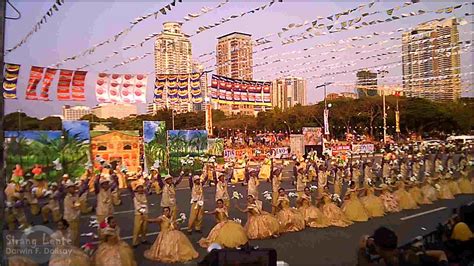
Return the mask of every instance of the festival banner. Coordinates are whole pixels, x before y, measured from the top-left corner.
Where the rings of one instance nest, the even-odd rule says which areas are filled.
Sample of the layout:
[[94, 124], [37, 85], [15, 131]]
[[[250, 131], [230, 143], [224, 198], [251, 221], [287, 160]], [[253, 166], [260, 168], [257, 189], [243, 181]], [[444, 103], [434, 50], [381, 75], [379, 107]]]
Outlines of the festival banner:
[[189, 99], [189, 94], [188, 79], [188, 75], [186, 74], [181, 74], [177, 76], [178, 80], [178, 96], [180, 101], [188, 101]]
[[302, 131], [304, 139], [303, 144], [306, 145], [323, 145], [323, 138], [322, 129], [319, 127], [303, 127]]
[[207, 151], [208, 139], [207, 130], [168, 130], [167, 133], [169, 156], [169, 166], [170, 174], [176, 176], [182, 171], [189, 173], [196, 174], [202, 170], [203, 164], [198, 158], [204, 156]]
[[91, 150], [94, 167], [97, 168], [100, 166], [100, 161], [105, 161], [109, 163], [113, 169], [120, 168], [118, 169], [126, 170], [131, 173], [137, 172], [140, 166], [140, 162], [141, 138], [138, 131], [90, 131], [91, 139]]
[[162, 171], [166, 170], [168, 161], [167, 158], [167, 141], [166, 123], [163, 121], [143, 121], [143, 142], [144, 146], [145, 166], [145, 172], [148, 172], [151, 167], [153, 167]]
[[146, 91], [147, 85], [148, 75], [144, 74], [137, 74], [136, 76], [134, 92], [134, 98], [136, 103], [146, 103]]
[[301, 134], [291, 134], [290, 137], [290, 147], [291, 153], [296, 155], [298, 156], [302, 156], [304, 153], [304, 136]]
[[85, 101], [85, 94], [84, 92], [85, 80], [87, 73], [87, 71], [75, 71], [73, 75], [71, 92], [72, 92], [71, 96], [71, 100], [76, 101]]
[[43, 80], [43, 82], [40, 95], [38, 99], [40, 100], [47, 101], [49, 100], [49, 89], [56, 73], [57, 71], [57, 69], [55, 69], [47, 68], [44, 75]]
[[289, 147], [280, 147], [276, 148], [272, 148], [272, 154], [275, 158], [280, 159], [285, 159], [289, 157]]
[[32, 66], [31, 68], [30, 75], [27, 88], [26, 89], [26, 99], [29, 100], [38, 100], [36, 88], [41, 79], [43, 75], [44, 68], [42, 67]]
[[347, 154], [350, 150], [351, 152], [351, 146], [349, 145], [333, 145], [331, 148], [333, 157], [334, 156], [336, 156], [340, 154]]
[[123, 80], [122, 85], [120, 90], [120, 94], [121, 98], [120, 102], [129, 103], [134, 103], [134, 91], [135, 79], [135, 75], [129, 74], [124, 74], [123, 76]]
[[155, 79], [154, 90], [154, 100], [152, 100], [156, 103], [159, 103], [163, 101], [164, 97], [163, 98], [164, 89], [166, 85], [166, 76], [164, 75], [157, 75]]
[[61, 101], [71, 100], [70, 90], [73, 73], [73, 72], [74, 71], [70, 70], [61, 69], [59, 74], [59, 78], [57, 86], [57, 99]]
[[396, 129], [396, 133], [400, 133], [401, 132], [400, 129], [400, 120], [399, 111], [395, 111], [395, 117]]
[[74, 177], [79, 177], [85, 174], [86, 170], [93, 166], [90, 156], [90, 126], [89, 121], [83, 120], [76, 121], [62, 121], [63, 135], [62, 141], [67, 144], [63, 148], [60, 161], [63, 165], [62, 166], [68, 174]]
[[169, 98], [169, 102], [176, 103], [178, 102], [178, 80], [177, 75], [168, 75], [166, 79], [167, 81], [166, 85], [168, 100]]
[[5, 63], [5, 67], [3, 83], [3, 97], [6, 99], [17, 99], [17, 83], [20, 70], [20, 65], [16, 64]]
[[[31, 173], [32, 169], [36, 168], [37, 176], [33, 177], [37, 180], [57, 180], [57, 177], [61, 175], [65, 164], [61, 164], [61, 152], [64, 146], [62, 140], [61, 142], [62, 131], [5, 131], [4, 134], [5, 139], [6, 169], [7, 173], [11, 173], [17, 163], [22, 167], [22, 174]], [[41, 168], [35, 167], [37, 165]]]
[[372, 153], [375, 151], [375, 147], [374, 144], [352, 144], [352, 149], [353, 153], [358, 154]]
[[226, 162], [234, 160], [236, 157], [236, 153], [234, 149], [225, 149], [223, 155], [224, 159]]
[[114, 103], [118, 103], [122, 102], [120, 91], [120, 89], [122, 85], [123, 80], [123, 76], [120, 74], [112, 74], [110, 75], [109, 92], [109, 96], [110, 102]]
[[225, 145], [224, 144], [224, 140], [219, 138], [215, 138], [213, 139], [209, 138], [208, 141], [208, 155], [216, 156], [221, 157], [224, 155], [224, 149]]
[[105, 73], [99, 73], [97, 78], [95, 90], [96, 98], [99, 103], [109, 102], [110, 101], [109, 90], [110, 75]]
[[211, 92], [211, 98], [215, 100], [216, 102], [224, 104], [247, 104], [259, 106], [271, 106], [271, 88], [270, 90], [271, 83], [269, 82], [246, 81], [246, 80], [233, 79], [216, 75], [212, 75], [211, 86], [214, 89]]
[[324, 123], [324, 133], [325, 135], [329, 135], [330, 134], [329, 131], [329, 121], [328, 119], [329, 111], [328, 109], [324, 109], [323, 119]]
[[201, 103], [203, 102], [202, 91], [200, 85], [201, 85], [200, 82], [201, 74], [199, 73], [194, 73], [190, 75], [190, 90], [193, 104], [194, 103]]

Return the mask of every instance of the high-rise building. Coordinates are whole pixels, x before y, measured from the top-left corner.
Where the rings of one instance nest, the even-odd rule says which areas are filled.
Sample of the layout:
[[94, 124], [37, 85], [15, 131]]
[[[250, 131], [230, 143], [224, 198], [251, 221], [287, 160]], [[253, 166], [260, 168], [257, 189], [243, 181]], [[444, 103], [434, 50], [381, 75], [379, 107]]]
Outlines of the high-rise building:
[[234, 32], [229, 34], [219, 37], [216, 49], [217, 75], [223, 76], [236, 79], [253, 80], [253, 69], [252, 71], [253, 59], [252, 55], [253, 49], [251, 35], [249, 34], [237, 32]]
[[362, 98], [368, 96], [375, 96], [378, 94], [377, 91], [378, 87], [377, 82], [377, 73], [369, 71], [370, 70], [362, 70], [357, 72], [356, 76], [357, 78], [356, 89], [358, 97], [358, 98]]
[[461, 91], [460, 70], [460, 58], [459, 33], [457, 27], [457, 20], [455, 18], [442, 21], [436, 20], [423, 23], [419, 25], [413, 30], [403, 33], [402, 38], [403, 89], [407, 97], [416, 97], [425, 98], [438, 101], [454, 101], [459, 99]]
[[[192, 72], [192, 60], [191, 43], [188, 35], [184, 34], [181, 29], [182, 23], [176, 22], [165, 22], [163, 25], [163, 30], [157, 37], [155, 43], [155, 74], [187, 74]], [[170, 102], [168, 98], [167, 88], [165, 87], [162, 101], [159, 105], [159, 108], [168, 108], [176, 110], [178, 112], [185, 112], [192, 110], [191, 94], [188, 99], [180, 100], [174, 103]]]
[[85, 106], [76, 106], [64, 105], [62, 108], [62, 115], [64, 120], [79, 120], [84, 116], [90, 114], [91, 114], [91, 110], [89, 107]]
[[285, 110], [297, 104], [306, 105], [307, 103], [307, 84], [305, 79], [297, 77], [287, 77], [279, 79], [272, 81], [272, 89], [271, 93], [272, 101], [272, 106], [280, 108], [281, 110]]
[[92, 109], [92, 113], [99, 118], [105, 119], [110, 118], [115, 118], [122, 119], [131, 116], [137, 115], [137, 106], [133, 104], [125, 104], [107, 103], [103, 103], [105, 104], [100, 104]]

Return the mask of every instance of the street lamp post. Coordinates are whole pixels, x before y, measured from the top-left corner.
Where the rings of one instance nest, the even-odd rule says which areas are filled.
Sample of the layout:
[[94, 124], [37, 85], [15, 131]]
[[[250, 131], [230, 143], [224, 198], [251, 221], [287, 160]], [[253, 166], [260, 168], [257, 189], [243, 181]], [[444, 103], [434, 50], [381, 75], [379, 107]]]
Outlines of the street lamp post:
[[323, 87], [324, 89], [324, 115], [323, 113], [324, 127], [325, 135], [329, 135], [329, 130], [328, 113], [328, 109], [326, 87], [327, 86], [333, 83], [331, 82], [326, 82], [322, 84], [315, 87], [316, 89], [319, 88]]
[[291, 134], [291, 129], [288, 123], [286, 122], [288, 121], [283, 121], [283, 123], [287, 126], [288, 132], [288, 136], [292, 135]]
[[[383, 108], [383, 142], [385, 145], [386, 141], [386, 131], [387, 127], [386, 120], [386, 102], [385, 87], [382, 87]], [[379, 74], [381, 75], [381, 79], [383, 79], [386, 73], [387, 75], [389, 71], [385, 70], [379, 70], [378, 73]]]
[[172, 113], [172, 130], [175, 130], [175, 112], [176, 112], [173, 108]]

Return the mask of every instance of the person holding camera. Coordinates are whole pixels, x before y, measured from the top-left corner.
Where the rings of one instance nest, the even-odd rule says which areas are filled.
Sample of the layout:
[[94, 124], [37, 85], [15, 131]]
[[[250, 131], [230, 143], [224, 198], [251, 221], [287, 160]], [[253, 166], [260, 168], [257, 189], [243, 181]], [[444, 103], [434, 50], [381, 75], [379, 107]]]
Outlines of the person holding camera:
[[398, 266], [411, 266], [420, 265], [447, 266], [448, 262], [446, 254], [440, 250], [425, 250], [420, 239], [413, 243], [410, 249], [404, 250], [398, 248], [398, 236], [391, 230], [382, 226], [375, 230], [373, 235], [371, 236], [366, 235], [361, 238], [357, 255], [357, 266], [373, 266], [377, 265]]

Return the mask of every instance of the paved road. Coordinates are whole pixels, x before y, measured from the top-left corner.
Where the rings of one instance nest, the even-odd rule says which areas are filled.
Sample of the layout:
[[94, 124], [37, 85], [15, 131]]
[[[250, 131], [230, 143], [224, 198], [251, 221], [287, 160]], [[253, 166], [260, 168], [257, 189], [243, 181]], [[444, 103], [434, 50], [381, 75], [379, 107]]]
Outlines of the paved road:
[[[425, 234], [435, 229], [438, 223], [447, 220], [452, 209], [474, 200], [473, 195], [462, 195], [453, 200], [436, 201], [434, 205], [424, 205], [420, 209], [407, 211], [378, 218], [362, 223], [357, 223], [347, 228], [339, 228], [335, 227], [320, 229], [308, 228], [301, 232], [285, 234], [276, 239], [251, 241], [251, 245], [262, 247], [276, 248], [279, 260], [287, 261], [290, 265], [355, 265], [355, 252], [360, 236], [364, 234], [369, 234], [382, 224], [394, 229], [399, 236], [400, 243], [404, 243], [417, 236]], [[121, 228], [121, 236], [130, 244], [133, 225], [133, 204], [127, 192], [122, 194], [122, 205], [115, 208], [115, 215]], [[179, 211], [189, 214], [189, 206], [190, 192], [188, 188], [184, 187], [177, 190], [177, 199]], [[153, 195], [149, 197], [150, 209], [150, 217], [161, 215], [161, 208], [159, 207], [160, 197]], [[205, 209], [210, 210], [214, 209], [214, 187], [206, 187], [204, 191], [205, 195]], [[157, 265], [156, 262], [146, 260], [143, 256], [144, 251], [149, 246], [141, 245], [135, 250], [136, 258], [140, 265]], [[186, 265], [192, 265], [205, 256], [206, 251], [198, 246], [197, 242], [202, 235], [195, 233], [190, 237], [200, 255], [199, 259]], [[91, 215], [81, 216], [81, 233], [96, 232], [94, 228], [88, 226]], [[205, 215], [203, 226], [204, 236], [206, 236], [215, 223], [213, 216]], [[157, 224], [151, 224], [148, 229], [149, 233], [148, 241], [153, 244], [159, 229]], [[233, 207], [230, 211], [230, 217], [241, 219], [244, 224], [247, 218]], [[229, 188], [231, 194], [235, 190], [246, 196], [246, 188], [238, 184]], [[270, 191], [270, 184], [263, 181], [259, 189], [261, 193], [266, 190]], [[81, 243], [96, 241], [91, 237], [85, 236], [81, 238]], [[282, 186], [288, 189], [294, 189], [288, 179]], [[264, 209], [271, 210], [269, 201], [264, 201]], [[241, 206], [245, 206], [245, 199], [237, 201]], [[92, 204], [94, 199], [90, 198]], [[34, 219], [39, 223], [38, 218]]]

